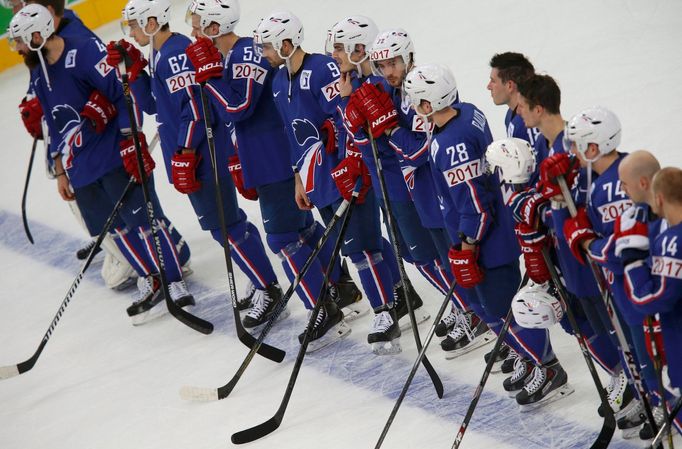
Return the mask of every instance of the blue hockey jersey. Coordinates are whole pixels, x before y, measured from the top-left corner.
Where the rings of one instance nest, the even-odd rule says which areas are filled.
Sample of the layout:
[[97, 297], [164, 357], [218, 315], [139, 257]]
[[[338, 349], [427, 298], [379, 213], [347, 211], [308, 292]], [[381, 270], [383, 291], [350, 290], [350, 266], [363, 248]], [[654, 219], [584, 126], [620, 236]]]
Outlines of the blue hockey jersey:
[[514, 235], [511, 215], [504, 207], [498, 174], [487, 174], [484, 165], [484, 157], [487, 147], [493, 140], [485, 115], [473, 105], [468, 103], [458, 103], [455, 108], [459, 113], [440, 129], [436, 129], [430, 147], [430, 154], [436, 190], [442, 202], [446, 228], [453, 242], [460, 242], [460, 234], [478, 240], [480, 244], [479, 261], [483, 267], [492, 268], [510, 263], [519, 258], [520, 251]]
[[[311, 201], [318, 208], [326, 207], [339, 199], [340, 195], [331, 177], [331, 172], [339, 163], [341, 159], [338, 151], [332, 154], [326, 153], [319, 130], [324, 121], [329, 118], [335, 121], [338, 131], [342, 130], [341, 118], [337, 108], [340, 101], [338, 81], [340, 74], [338, 67], [332, 58], [319, 54], [306, 54], [298, 71], [290, 77], [286, 68], [282, 67], [276, 72], [272, 85], [274, 101], [286, 127], [292, 151], [291, 163], [299, 173], [305, 189]], [[339, 141], [343, 142], [346, 137], [339, 137]]]
[[234, 124], [239, 155], [243, 171], [244, 183], [247, 188], [256, 187], [289, 179], [294, 175], [291, 165], [291, 152], [285, 126], [274, 105], [272, 82], [277, 69], [271, 67], [267, 60], [262, 57], [259, 46], [254, 48], [252, 38], [242, 37], [235, 44], [225, 59], [225, 71], [222, 79], [212, 79], [207, 82], [206, 89], [218, 107], [222, 118]]
[[540, 132], [538, 128], [527, 128], [522, 117], [510, 108], [506, 111], [505, 120], [505, 125], [507, 132], [507, 137], [513, 137], [525, 140], [532, 146], [534, 146], [536, 141], [540, 136]]
[[[48, 88], [42, 69], [38, 66], [34, 71], [33, 88], [44, 110], [51, 140], [50, 151], [52, 157], [61, 157], [73, 187], [81, 187], [93, 182], [111, 170], [122, 165], [119, 153], [120, 129], [130, 128], [125, 101], [115, 70], [106, 63], [106, 49], [101, 42], [95, 39], [80, 39], [65, 37], [63, 51], [59, 59], [53, 64], [46, 66], [52, 89]], [[102, 134], [96, 134], [90, 123], [81, 119], [80, 114], [93, 90], [98, 90], [113, 103], [118, 111], [117, 120], [112, 121]]]
[[673, 387], [682, 387], [682, 359], [674, 354], [679, 354], [682, 349], [682, 325], [680, 319], [682, 315], [682, 254], [678, 246], [682, 241], [682, 224], [677, 224], [662, 231], [651, 243], [651, 258], [630, 264], [624, 269], [625, 290], [629, 299], [635, 308], [643, 314], [650, 315], [659, 313], [664, 344], [666, 350], [669, 367], [668, 372]]

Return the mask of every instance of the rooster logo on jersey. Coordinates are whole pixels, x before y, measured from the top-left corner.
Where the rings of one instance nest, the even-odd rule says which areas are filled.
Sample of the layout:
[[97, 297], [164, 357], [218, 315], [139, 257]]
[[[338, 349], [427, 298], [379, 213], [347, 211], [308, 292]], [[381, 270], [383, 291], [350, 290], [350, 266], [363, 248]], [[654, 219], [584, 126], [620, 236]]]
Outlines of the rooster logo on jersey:
[[305, 147], [310, 139], [314, 139], [315, 141], [319, 141], [320, 137], [318, 129], [314, 126], [312, 122], [306, 118], [307, 119], [294, 119], [292, 122], [292, 128], [297, 142], [301, 147]]
[[67, 104], [63, 104], [53, 107], [51, 112], [53, 120], [60, 134], [64, 133], [72, 124], [76, 125], [80, 123], [81, 118], [77, 111], [71, 106]]

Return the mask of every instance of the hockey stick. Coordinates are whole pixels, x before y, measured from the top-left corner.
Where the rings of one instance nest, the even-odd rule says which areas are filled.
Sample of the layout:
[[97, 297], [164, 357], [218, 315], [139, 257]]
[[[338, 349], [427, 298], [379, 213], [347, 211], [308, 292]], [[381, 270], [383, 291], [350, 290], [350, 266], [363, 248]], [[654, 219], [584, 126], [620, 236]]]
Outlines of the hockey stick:
[[[189, 327], [203, 334], [210, 334], [213, 330], [213, 324], [189, 313], [176, 304], [171, 298], [165, 268], [165, 264], [162, 252], [160, 240], [156, 228], [156, 222], [153, 205], [149, 191], [147, 176], [145, 172], [138, 132], [138, 128], [136, 120], [127, 71], [127, 57], [124, 57], [119, 66], [122, 88], [128, 113], [138, 166], [138, 170], [146, 208], [146, 213], [153, 238], [162, 290], [168, 310], [177, 319]], [[126, 55], [126, 50], [120, 45], [116, 45], [122, 55]]]
[[[335, 264], [344, 236], [345, 232], [351, 216], [355, 202], [359, 194], [360, 187], [357, 185], [344, 216], [330, 260], [325, 273], [321, 290], [316, 303], [310, 315], [309, 320], [305, 329], [304, 336], [283, 398], [278, 409], [273, 417], [258, 425], [242, 431], [235, 433], [230, 437], [233, 444], [242, 444], [251, 442], [261, 438], [273, 432], [280, 426], [290, 399], [311, 338], [311, 331], [317, 318], [323, 304], [326, 300], [325, 297], [328, 287], [328, 281]], [[362, 182], [358, 179], [358, 183]]]
[[[663, 367], [662, 358], [657, 346], [654, 334], [653, 317], [650, 315], [645, 318], [645, 324], [651, 337], [651, 342], [650, 344], [653, 357], [652, 358], [657, 379], [658, 394], [659, 394], [664, 416], [664, 422], [668, 422], [670, 420], [666, 401], [665, 388], [663, 382]], [[674, 449], [673, 438], [672, 432], [668, 432], [668, 449]]]
[[37, 145], [38, 139], [34, 138], [31, 151], [25, 182], [22, 198], [22, 203], [21, 207], [23, 224], [26, 235], [30, 243], [34, 244], [33, 238], [29, 228], [27, 217], [26, 205], [28, 188], [35, 154]]
[[[621, 324], [615, 313], [612, 299], [605, 280], [602, 273], [594, 260], [587, 254], [583, 252], [583, 256], [590, 268], [594, 277], [603, 300], [605, 304], [621, 350], [636, 389], [639, 394], [646, 416], [650, 423], [654, 432], [657, 432], [657, 428], [649, 402], [647, 399], [647, 394], [642, 382], [641, 375], [633, 354], [627, 341]], [[558, 176], [557, 181], [572, 218], [577, 215], [577, 209], [569, 188], [567, 184], [564, 176]]]
[[[223, 242], [224, 255], [227, 272], [228, 284], [236, 331], [239, 340], [249, 348], [253, 348], [256, 343], [256, 339], [244, 328], [237, 305], [237, 296], [231, 252], [227, 228], [224, 215], [224, 204], [222, 196], [220, 179], [218, 171], [215, 142], [211, 120], [210, 106], [204, 90], [204, 83], [199, 87], [202, 106], [204, 113], [204, 121], [208, 146], [213, 170], [215, 189], [215, 196], [221, 231]], [[284, 359], [285, 351], [266, 344], [261, 344], [256, 348], [259, 355], [279, 363]]]
[[647, 449], [658, 449], [666, 433], [670, 433], [671, 435], [670, 429], [674, 420], [676, 416], [679, 412], [682, 405], [682, 397], [679, 397], [671, 410], [668, 414], [668, 418], [663, 424], [649, 446], [647, 446]]
[[0, 367], [0, 379], [7, 379], [25, 373], [33, 368], [51, 336], [60, 319], [76, 291], [87, 269], [96, 255], [97, 251], [107, 234], [124, 203], [125, 198], [134, 184], [133, 178], [128, 183], [102, 229], [80, 270], [73, 282], [36, 351], [29, 359], [16, 365], [12, 365]]
[[184, 400], [203, 401], [212, 401], [221, 400], [227, 397], [234, 388], [253, 359], [259, 346], [261, 345], [282, 312], [284, 311], [289, 300], [305, 275], [317, 258], [319, 253], [333, 231], [337, 222], [345, 213], [349, 205], [349, 201], [344, 200], [339, 206], [312, 252], [285, 293], [265, 326], [261, 331], [259, 336], [235, 374], [226, 384], [218, 388], [211, 388], [187, 386], [183, 386], [180, 390], [180, 395]]
[[576, 338], [582, 354], [584, 358], [591, 376], [596, 388], [604, 410], [604, 418], [601, 430], [597, 438], [590, 449], [606, 449], [609, 445], [616, 428], [616, 421], [613, 409], [609, 405], [606, 391], [602, 384], [587, 347], [585, 338], [579, 328], [572, 310], [570, 307], [568, 294], [563, 284], [550, 255], [548, 247], [542, 250], [542, 255], [550, 273], [553, 282], [558, 293], [574, 335]]
[[436, 327], [443, 315], [445, 311], [456, 286], [456, 281], [453, 281], [442, 303], [440, 308], [435, 317], [432, 325], [427, 334], [423, 345], [416, 359], [394, 406], [384, 427], [377, 443], [374, 449], [379, 449], [383, 443], [386, 436], [404, 399], [413, 379], [432, 340]]
[[[413, 308], [408, 296], [408, 288], [407, 277], [400, 250], [400, 245], [397, 238], [398, 234], [397, 228], [392, 211], [385, 182], [381, 160], [379, 156], [376, 142], [370, 130], [367, 132], [371, 145], [373, 157], [377, 170], [383, 202], [386, 212], [386, 217], [391, 238], [391, 242], [396, 258], [401, 282], [403, 286], [403, 299], [406, 303], [416, 345], [418, 351], [421, 352], [422, 345]], [[437, 373], [426, 356], [422, 357], [422, 363], [429, 375], [435, 388], [438, 398], [442, 398], [444, 391], [443, 384]]]

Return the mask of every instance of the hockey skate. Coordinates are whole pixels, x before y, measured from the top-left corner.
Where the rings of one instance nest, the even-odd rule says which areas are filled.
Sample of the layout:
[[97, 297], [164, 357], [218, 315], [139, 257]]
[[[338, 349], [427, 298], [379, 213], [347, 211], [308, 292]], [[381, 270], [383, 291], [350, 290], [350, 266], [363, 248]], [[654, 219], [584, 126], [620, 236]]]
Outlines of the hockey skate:
[[[87, 244], [76, 252], [76, 256], [78, 260], [86, 260], [96, 243], [96, 239], [93, 239]], [[94, 255], [96, 255], [103, 250], [101, 245], [96, 248]]]
[[438, 337], [444, 337], [453, 330], [458, 317], [462, 312], [460, 311], [452, 305], [450, 313], [446, 316], [442, 318], [436, 326], [435, 331], [435, 335]]
[[646, 418], [643, 405], [640, 400], [633, 400], [619, 412], [619, 418], [617, 418], [617, 427], [621, 430], [622, 438], [626, 439], [630, 439], [638, 437], [641, 426], [646, 422]]
[[385, 306], [376, 309], [371, 331], [368, 335], [367, 340], [372, 347], [374, 354], [379, 355], [391, 355], [400, 353], [402, 350], [400, 343], [401, 332], [397, 322], [395, 310]]
[[568, 382], [568, 378], [567, 374], [561, 366], [557, 359], [539, 367], [534, 367], [532, 374], [523, 388], [516, 396], [516, 401], [520, 406], [522, 412], [530, 411], [567, 396], [574, 392], [573, 388]]
[[459, 315], [458, 320], [453, 329], [441, 343], [441, 347], [445, 353], [445, 359], [452, 359], [470, 352], [482, 346], [491, 342], [495, 339], [495, 335], [488, 328], [487, 324], [482, 321], [472, 312], [466, 312]]
[[[650, 423], [648, 421], [644, 422], [639, 430], [638, 435], [641, 440], [647, 441], [653, 439], [656, 435], [657, 432], [654, 431]], [[665, 419], [664, 411], [662, 406], [656, 406], [652, 408], [652, 412], [654, 419], [656, 423], [657, 429], [660, 429]]]
[[[256, 290], [252, 297], [252, 305], [246, 314], [242, 322], [245, 328], [250, 329], [254, 329], [266, 324], [282, 300], [283, 294], [280, 286], [276, 283], [272, 283], [263, 290]], [[289, 316], [289, 311], [285, 308], [278, 317], [278, 321], [284, 319]]]
[[[138, 298], [132, 305], [128, 307], [127, 312], [131, 318], [133, 326], [141, 325], [160, 317], [167, 312], [167, 308], [156, 308], [156, 306], [164, 300], [163, 293], [160, 287], [160, 282], [155, 274], [153, 276], [138, 279]], [[193, 296], [188, 291], [184, 280], [169, 283], [168, 287], [171, 298], [179, 307], [195, 306], [195, 301]]]
[[[606, 387], [606, 391], [609, 405], [613, 411], [617, 420], [623, 415], [619, 412], [622, 410], [630, 403], [634, 396], [630, 387], [628, 387], [628, 380], [623, 369], [621, 369], [616, 375], [611, 376], [609, 384]], [[602, 418], [604, 415], [603, 404], [598, 407], [598, 413]]]
[[[510, 352], [513, 352], [506, 343], [502, 343], [493, 363], [491, 373], [497, 373], [503, 371], [503, 366], [505, 362], [510, 356]], [[486, 364], [487, 364], [492, 355], [492, 350], [484, 355], [484, 360]]]
[[[319, 350], [339, 340], [344, 338], [350, 334], [351, 329], [345, 322], [343, 313], [328, 294], [324, 304], [320, 308], [312, 328], [309, 331], [309, 343], [306, 352], [309, 353]], [[298, 336], [299, 343], [302, 344], [305, 337], [305, 331]], [[313, 311], [308, 312], [308, 322]]]
[[510, 397], [516, 397], [528, 381], [534, 369], [534, 364], [528, 360], [518, 356], [515, 360], [512, 374], [503, 381], [503, 387], [509, 396]]
[[[394, 307], [396, 310], [398, 320], [401, 331], [405, 332], [412, 329], [407, 305], [404, 301], [405, 296], [404, 293], [405, 289], [401, 282], [394, 287]], [[423, 302], [419, 295], [407, 279], [407, 295], [415, 315], [416, 323], [420, 324], [426, 321], [430, 318], [430, 314], [423, 308], [422, 310]]]
[[363, 296], [362, 293], [347, 273], [343, 273], [336, 284], [331, 284], [329, 288], [337, 290], [331, 294], [337, 299], [337, 304], [344, 314], [344, 320], [348, 323], [353, 321], [369, 312], [369, 306], [362, 301]]
[[253, 297], [256, 292], [255, 285], [250, 281], [248, 281], [245, 291], [243, 296], [237, 298], [237, 310], [241, 312], [242, 311], [247, 310], [252, 307], [252, 303]]

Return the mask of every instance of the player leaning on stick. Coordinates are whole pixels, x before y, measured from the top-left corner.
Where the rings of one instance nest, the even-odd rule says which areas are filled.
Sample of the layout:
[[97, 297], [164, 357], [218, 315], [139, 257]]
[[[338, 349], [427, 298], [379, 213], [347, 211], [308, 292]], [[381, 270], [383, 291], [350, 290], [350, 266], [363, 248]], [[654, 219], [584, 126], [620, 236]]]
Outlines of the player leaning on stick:
[[[98, 40], [61, 37], [55, 34], [53, 17], [45, 7], [38, 5], [27, 5], [10, 22], [10, 40], [20, 49], [37, 52], [40, 64], [35, 70], [33, 87], [43, 109], [51, 112], [45, 115], [52, 140], [50, 149], [54, 158], [59, 192], [64, 197], [75, 197], [91, 235], [98, 235], [130, 178], [138, 175], [137, 166], [133, 158], [134, 148], [127, 114], [117, 112], [126, 110], [123, 94], [114, 70], [106, 64], [106, 49]], [[134, 184], [111, 232], [116, 234], [116, 243], [140, 277], [138, 281], [138, 297], [133, 305], [148, 304], [159, 296], [158, 281], [151, 276], [158, 271], [149, 224], [145, 212], [146, 205], [140, 185]], [[182, 273], [175, 247], [166, 227], [161, 225], [161, 240], [171, 291], [179, 291], [182, 283]], [[151, 174], [153, 161], [147, 152], [144, 169]], [[154, 208], [159, 208], [158, 198], [153, 194]], [[150, 191], [154, 193], [153, 182], [149, 182]], [[140, 140], [144, 143], [144, 135], [139, 133]]]
[[[234, 124], [238, 153], [230, 157], [230, 171], [238, 189], [246, 198], [258, 199], [268, 247], [281, 259], [285, 272], [292, 282], [312, 252], [323, 231], [322, 226], [314, 220], [311, 212], [296, 206], [294, 173], [291, 166], [289, 143], [285, 128], [275, 106], [272, 91], [272, 79], [276, 71], [259, 52], [259, 48], [254, 46], [252, 37], [239, 37], [234, 30], [240, 18], [239, 3], [235, 0], [213, 0], [209, 1], [190, 1], [187, 16], [192, 28], [192, 35], [198, 38], [185, 51], [193, 65], [198, 68], [211, 67], [206, 70], [199, 70], [196, 82], [205, 83], [206, 92], [221, 118]], [[330, 239], [296, 291], [302, 299], [308, 292], [318, 292], [322, 283], [324, 269], [330, 260], [333, 243]], [[330, 288], [338, 290], [339, 307], [355, 307], [354, 302], [361, 298], [361, 294], [347, 275], [342, 279], [337, 265]], [[267, 309], [272, 309], [274, 302], [266, 300]], [[348, 313], [355, 318], [354, 311]]]
[[[218, 212], [215, 199], [216, 189], [204, 124], [204, 112], [201, 106], [199, 87], [194, 82], [195, 70], [184, 51], [191, 41], [185, 36], [171, 31], [169, 25], [171, 4], [169, 0], [130, 0], [123, 10], [124, 32], [142, 46], [150, 45], [153, 62], [147, 101], [151, 106], [149, 112], [156, 113], [167, 175], [177, 191], [188, 196], [202, 229], [209, 231], [215, 240], [222, 244], [219, 214], [224, 214], [233, 259], [259, 291], [254, 301], [258, 306], [251, 309], [243, 320], [246, 328], [264, 323], [272, 307], [281, 297], [281, 290], [263, 247], [258, 230], [247, 220], [244, 212], [238, 207], [235, 188], [227, 169], [229, 153], [232, 149], [229, 130], [218, 118], [217, 110], [211, 111], [213, 134], [216, 143], [217, 163], [225, 209]], [[139, 76], [147, 63], [139, 51], [125, 40], [108, 44], [108, 62], [115, 67], [125, 57], [129, 57], [129, 77], [133, 82], [146, 83], [149, 78]]]

